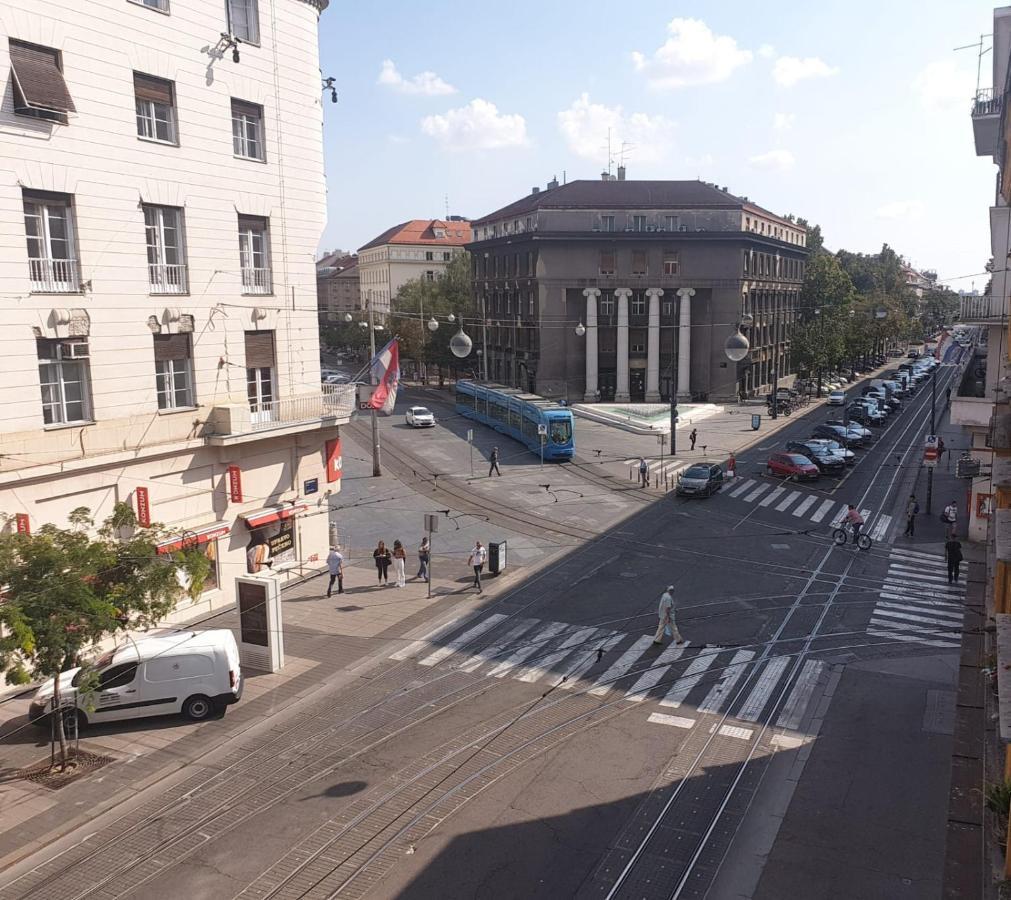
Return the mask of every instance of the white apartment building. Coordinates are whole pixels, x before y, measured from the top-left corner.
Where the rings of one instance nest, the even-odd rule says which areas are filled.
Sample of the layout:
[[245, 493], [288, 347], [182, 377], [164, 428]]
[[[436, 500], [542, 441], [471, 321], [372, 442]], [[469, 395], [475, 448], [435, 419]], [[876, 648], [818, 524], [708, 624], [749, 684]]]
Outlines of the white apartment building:
[[451, 217], [446, 220], [412, 220], [392, 227], [359, 249], [358, 264], [362, 300], [370, 300], [377, 315], [388, 314], [399, 291], [407, 282], [419, 279], [434, 280], [441, 275], [455, 254], [462, 252], [471, 239], [471, 223], [460, 217]]
[[0, 334], [5, 377], [0, 384], [0, 505], [7, 527], [34, 530], [45, 523], [65, 524], [72, 509], [86, 506], [100, 522], [118, 501], [130, 502], [142, 520], [163, 524], [178, 542], [200, 543], [215, 566], [202, 596], [176, 614], [187, 616], [234, 602], [234, 578], [272, 558], [274, 570], [293, 571], [325, 556], [328, 538], [327, 496], [340, 488], [340, 427], [354, 408], [349, 389], [320, 387], [314, 254], [326, 219], [318, 27], [326, 0], [5, 0], [0, 5], [0, 65], [4, 88], [0, 110]]

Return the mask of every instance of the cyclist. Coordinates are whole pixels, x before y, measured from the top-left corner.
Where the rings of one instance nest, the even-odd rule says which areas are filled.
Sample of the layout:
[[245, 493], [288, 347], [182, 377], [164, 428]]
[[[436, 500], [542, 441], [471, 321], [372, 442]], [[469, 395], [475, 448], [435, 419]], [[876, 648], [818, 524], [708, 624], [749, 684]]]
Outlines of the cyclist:
[[858, 540], [860, 531], [864, 523], [864, 519], [859, 513], [853, 504], [848, 504], [848, 510], [843, 520], [851, 527], [853, 534], [853, 543], [856, 544]]

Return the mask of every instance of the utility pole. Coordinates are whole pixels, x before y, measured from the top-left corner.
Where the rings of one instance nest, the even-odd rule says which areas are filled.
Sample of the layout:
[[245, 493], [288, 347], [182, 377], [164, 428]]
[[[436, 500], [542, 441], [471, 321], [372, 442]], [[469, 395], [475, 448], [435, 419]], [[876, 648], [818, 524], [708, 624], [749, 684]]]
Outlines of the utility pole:
[[[930, 418], [930, 435], [934, 437], [936, 424], [935, 415], [936, 393], [936, 374], [939, 366], [935, 366], [931, 374], [931, 395]], [[928, 468], [928, 474], [926, 504], [926, 511], [929, 515], [931, 511], [934, 466], [932, 466]]]
[[[371, 421], [373, 453], [373, 477], [378, 477], [382, 475], [380, 441], [378, 427], [377, 410], [373, 407], [371, 411]], [[375, 359], [376, 354], [375, 339], [374, 314], [371, 289], [367, 293], [368, 324], [371, 356], [370, 361]], [[377, 384], [377, 380], [370, 363], [370, 383], [374, 388]]]

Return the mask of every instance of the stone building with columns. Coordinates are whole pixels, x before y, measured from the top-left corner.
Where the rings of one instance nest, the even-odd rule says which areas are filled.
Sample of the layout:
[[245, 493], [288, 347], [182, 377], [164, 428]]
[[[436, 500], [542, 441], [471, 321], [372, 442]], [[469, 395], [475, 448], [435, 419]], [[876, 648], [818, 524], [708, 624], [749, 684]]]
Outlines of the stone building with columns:
[[[777, 373], [781, 384], [789, 384], [794, 374], [790, 352], [790, 331], [795, 320], [807, 254], [806, 229], [725, 190], [701, 181], [627, 181], [620, 176], [549, 185], [473, 222], [473, 284], [485, 321], [480, 337], [486, 378], [548, 396], [577, 401], [667, 402], [673, 391], [678, 399], [719, 402], [767, 391]], [[744, 362], [728, 361], [723, 344], [747, 315], [753, 320], [745, 330], [753, 348]]]

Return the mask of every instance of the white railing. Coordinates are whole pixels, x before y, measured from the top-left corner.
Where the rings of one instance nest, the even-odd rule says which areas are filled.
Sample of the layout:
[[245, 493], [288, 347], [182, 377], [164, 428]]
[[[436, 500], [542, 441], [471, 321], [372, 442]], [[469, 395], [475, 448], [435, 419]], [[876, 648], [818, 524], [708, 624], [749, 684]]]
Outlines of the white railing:
[[322, 385], [319, 392], [295, 396], [252, 405], [250, 415], [251, 430], [255, 431], [288, 425], [334, 418], [349, 418], [355, 409], [356, 403], [356, 389], [354, 385]]
[[268, 268], [242, 268], [241, 272], [242, 276], [243, 294], [270, 294], [272, 290], [272, 285], [271, 270]]
[[76, 293], [80, 291], [80, 282], [76, 260], [58, 260], [29, 258], [31, 289], [34, 292], [55, 293]]
[[149, 264], [149, 285], [151, 294], [183, 294], [187, 292], [187, 267], [183, 264]]
[[1008, 314], [1008, 307], [1004, 298], [988, 295], [962, 297], [960, 303], [960, 311], [959, 320], [966, 323], [979, 322], [998, 322], [1004, 320]]

